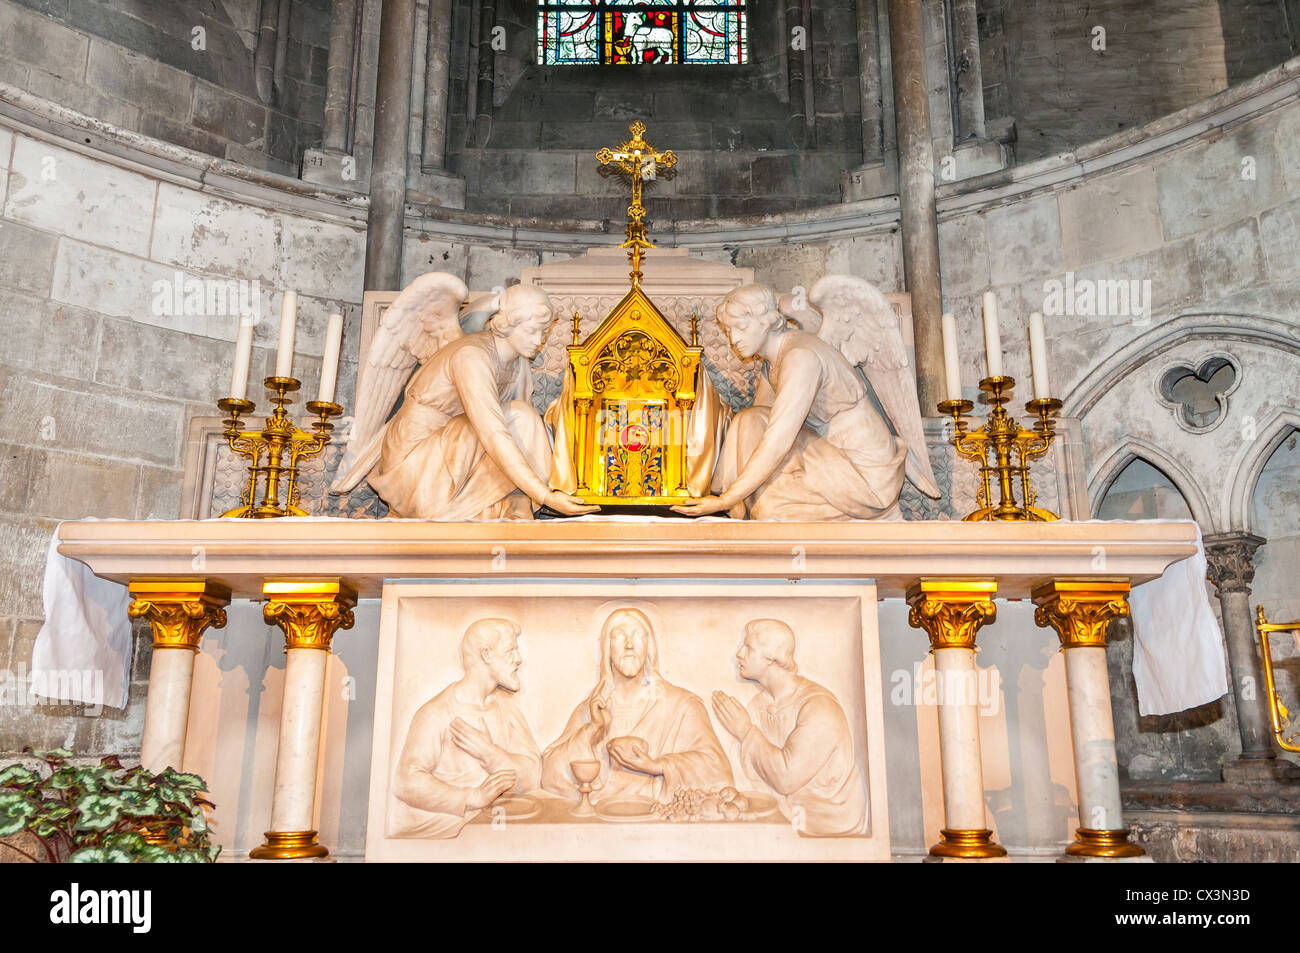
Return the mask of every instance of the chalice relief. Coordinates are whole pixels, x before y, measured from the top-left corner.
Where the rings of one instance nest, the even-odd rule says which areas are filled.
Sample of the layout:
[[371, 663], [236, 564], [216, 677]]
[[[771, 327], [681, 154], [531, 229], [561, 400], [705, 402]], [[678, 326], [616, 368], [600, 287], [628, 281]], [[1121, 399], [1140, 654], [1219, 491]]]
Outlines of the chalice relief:
[[[712, 727], [704, 703], [698, 696], [667, 681], [659, 674], [657, 641], [649, 619], [638, 609], [622, 608], [610, 613], [602, 627], [600, 675], [591, 693], [575, 708], [561, 735], [542, 755], [542, 785], [545, 790], [576, 801], [580, 785], [595, 786], [590, 798], [597, 803], [625, 798], [666, 803], [681, 788], [714, 789], [732, 784], [730, 764]], [[599, 766], [594, 783], [588, 776], [593, 762]]]
[[[674, 506], [675, 511], [694, 516], [727, 511], [733, 518], [810, 522], [853, 519], [901, 519], [898, 500], [905, 477], [927, 496], [938, 497], [924, 436], [914, 377], [908, 364], [897, 316], [883, 295], [869, 283], [851, 276], [829, 275], [816, 282], [808, 298], [812, 308], [795, 308], [766, 285], [747, 285], [729, 292], [717, 308], [717, 318], [740, 359], [763, 361], [753, 405], [737, 413], [728, 427], [708, 496]], [[868, 394], [868, 381], [885, 414], [876, 411]]]
[[360, 375], [355, 423], [333, 492], [347, 492], [366, 479], [389, 507], [391, 516], [447, 521], [533, 518], [534, 511], [544, 505], [566, 516], [595, 511], [575, 497], [551, 489], [546, 482], [552, 467], [551, 437], [532, 403], [531, 362], [541, 351], [554, 322], [554, 310], [544, 290], [530, 285], [514, 285], [501, 294], [485, 330], [465, 335], [458, 320], [469, 290], [457, 276], [436, 272], [415, 279], [384, 312]]
[[413, 717], [392, 780], [393, 799], [389, 808], [389, 835], [397, 837], [449, 838], [457, 836], [466, 823], [508, 794], [526, 802], [521, 796], [537, 789], [541, 768], [539, 751], [515, 695], [521, 686], [518, 672], [522, 661], [518, 648], [520, 626], [508, 619], [486, 618], [475, 621], [465, 631], [460, 648], [464, 676], [420, 707]]
[[745, 626], [743, 643], [736, 656], [740, 677], [757, 683], [760, 689], [746, 706], [722, 691], [713, 692], [713, 708], [721, 726], [740, 743], [740, 763], [746, 775], [765, 784], [778, 795], [780, 810], [800, 833], [810, 836], [862, 835], [869, 832], [869, 812], [865, 786], [857, 767], [850, 724], [837, 698], [829, 689], [800, 675], [794, 658], [795, 636], [789, 625], [777, 619], [754, 619]]

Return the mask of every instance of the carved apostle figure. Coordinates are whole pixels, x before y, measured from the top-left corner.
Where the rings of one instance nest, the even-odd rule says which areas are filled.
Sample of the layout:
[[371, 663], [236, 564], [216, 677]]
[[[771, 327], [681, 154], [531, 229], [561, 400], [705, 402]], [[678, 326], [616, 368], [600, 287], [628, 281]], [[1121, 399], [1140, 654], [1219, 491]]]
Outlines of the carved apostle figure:
[[[914, 378], [909, 369], [896, 315], [883, 295], [867, 282], [848, 276], [825, 276], [814, 287], [809, 300], [822, 310], [802, 310], [797, 317], [807, 326], [817, 325], [818, 334], [792, 326], [770, 286], [746, 285], [729, 292], [717, 308], [717, 318], [742, 360], [761, 359], [763, 369], [752, 406], [737, 413], [729, 425], [712, 483], [712, 495], [673, 508], [687, 515], [702, 515], [726, 511], [734, 518], [794, 521], [901, 518], [898, 501], [905, 474], [922, 492], [938, 497], [925, 444]], [[896, 436], [868, 395], [867, 380], [900, 435]]]
[[[569, 516], [594, 511], [574, 497], [550, 489], [551, 439], [532, 402], [531, 361], [540, 353], [555, 319], [547, 293], [534, 285], [517, 285], [503, 291], [497, 310], [483, 331], [464, 335], [459, 323], [459, 309], [469, 292], [458, 277], [433, 272], [412, 282], [384, 313], [361, 374], [356, 422], [334, 491], [347, 492], [365, 479], [388, 505], [392, 516], [447, 521], [532, 518], [534, 510], [544, 505]], [[385, 422], [404, 385], [404, 399], [395, 414]]]
[[465, 824], [505, 792], [520, 794], [537, 789], [541, 768], [539, 752], [514, 693], [521, 688], [518, 673], [521, 662], [518, 646], [519, 627], [510, 620], [489, 618], [476, 621], [467, 628], [460, 648], [465, 675], [425, 704], [414, 715], [393, 778], [393, 791], [397, 800], [390, 811], [390, 835], [406, 837], [455, 837]]
[[865, 787], [857, 767], [849, 723], [837, 699], [828, 689], [798, 674], [794, 659], [795, 635], [789, 626], [777, 620], [759, 619], [746, 625], [744, 641], [736, 657], [741, 677], [757, 682], [761, 688], [745, 709], [736, 699], [720, 691], [712, 693], [713, 710], [722, 726], [740, 742], [740, 763], [745, 774], [768, 785], [778, 795], [781, 811], [801, 833], [817, 836], [868, 834], [868, 809]]
[[712, 789], [732, 784], [731, 767], [709, 720], [707, 711], [700, 697], [667, 681], [659, 674], [656, 638], [648, 618], [640, 610], [625, 608], [612, 612], [602, 628], [600, 677], [593, 691], [572, 713], [560, 738], [544, 752], [542, 783], [546, 790], [577, 800], [576, 783], [568, 766], [574, 761], [595, 760], [602, 764], [593, 801], [623, 797], [638, 797], [667, 803], [678, 788]]

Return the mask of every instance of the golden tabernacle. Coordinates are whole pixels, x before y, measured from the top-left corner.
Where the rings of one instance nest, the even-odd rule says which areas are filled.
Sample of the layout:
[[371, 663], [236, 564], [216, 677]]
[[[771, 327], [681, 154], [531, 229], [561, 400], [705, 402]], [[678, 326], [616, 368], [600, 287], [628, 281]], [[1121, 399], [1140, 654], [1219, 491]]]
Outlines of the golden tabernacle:
[[639, 287], [635, 285], [585, 342], [570, 344], [565, 392], [559, 402], [573, 462], [573, 492], [587, 502], [604, 505], [671, 505], [695, 494], [689, 486], [686, 429], [684, 425], [695, 404], [703, 349], [695, 341], [687, 345]]
[[659, 165], [671, 170], [677, 160], [672, 151], [660, 153], [643, 137], [645, 126], [638, 121], [629, 128], [633, 136], [616, 150], [602, 149], [597, 159], [631, 181], [633, 193], [625, 246], [629, 251], [631, 288], [584, 343], [580, 338], [578, 315], [574, 316], [573, 338], [560, 399], [548, 409], [546, 420], [556, 435], [550, 487], [582, 498], [586, 503], [607, 506], [671, 506], [707, 494], [726, 413], [704, 370], [698, 335], [698, 315], [692, 319], [690, 345], [681, 337], [641, 288], [642, 250], [654, 247], [647, 237], [641, 198], [643, 180], [655, 178]]

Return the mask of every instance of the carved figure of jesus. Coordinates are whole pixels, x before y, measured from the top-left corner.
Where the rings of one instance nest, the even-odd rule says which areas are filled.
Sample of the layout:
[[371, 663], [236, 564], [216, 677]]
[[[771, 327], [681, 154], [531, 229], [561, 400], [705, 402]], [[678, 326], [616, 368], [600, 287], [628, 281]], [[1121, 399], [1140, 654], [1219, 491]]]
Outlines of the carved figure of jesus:
[[650, 621], [640, 610], [625, 608], [612, 612], [602, 628], [600, 677], [592, 693], [574, 709], [559, 739], [543, 752], [542, 785], [546, 790], [577, 800], [577, 790], [568, 765], [573, 761], [598, 760], [602, 767], [593, 801], [633, 796], [667, 803], [678, 788], [714, 789], [732, 784], [730, 765], [709, 720], [703, 701], [692, 693], [668, 682], [658, 672], [658, 648]]

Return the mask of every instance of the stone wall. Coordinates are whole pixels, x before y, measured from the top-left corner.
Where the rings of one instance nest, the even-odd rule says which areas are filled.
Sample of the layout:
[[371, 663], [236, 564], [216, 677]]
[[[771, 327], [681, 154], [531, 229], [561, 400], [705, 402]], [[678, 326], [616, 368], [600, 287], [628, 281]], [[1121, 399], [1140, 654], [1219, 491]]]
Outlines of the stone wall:
[[320, 143], [329, 37], [329, 3], [325, 0], [291, 0], [282, 85], [269, 105], [260, 100], [254, 81], [254, 48], [258, 32], [258, 0], [178, 1], [142, 4], [119, 0], [0, 0], [0, 80], [126, 129], [253, 167], [297, 176], [304, 149]]
[[[1300, 406], [1300, 367], [1291, 344], [1300, 316], [1295, 303], [1300, 276], [1300, 171], [1293, 154], [1300, 128], [1300, 62], [1294, 61], [1192, 108], [1070, 153], [939, 191], [946, 309], [956, 312], [961, 335], [977, 341], [979, 296], [991, 287], [1001, 304], [1007, 373], [1023, 381], [1028, 377], [1025, 319], [1032, 310], [1045, 312], [1054, 384], [1068, 415], [1081, 417], [1094, 507], [1107, 492], [1130, 493], [1117, 478], [1132, 459], [1145, 459], [1163, 472], [1207, 534], [1244, 530], [1282, 534], [1272, 554], [1260, 556], [1253, 598], [1284, 613], [1295, 608], [1289, 586], [1271, 561], [1291, 555], [1295, 508], [1281, 489], [1291, 464], [1280, 464], [1257, 492], [1253, 482], [1257, 460], [1292, 433]], [[1231, 698], [1165, 719], [1138, 718], [1128, 664], [1132, 649], [1122, 639], [1110, 649], [1121, 764], [1137, 777], [1217, 778], [1220, 762], [1240, 750]], [[1179, 400], [1160, 388], [1165, 375], [1181, 368], [1209, 375], [1210, 361], [1232, 360], [1237, 378], [1219, 385], [1218, 410], [1190, 424]], [[1124, 280], [1149, 289], [1149, 308], [1116, 308], [1102, 282]], [[1079, 314], [1051, 314], [1054, 290], [1073, 286]], [[1150, 506], [1130, 499], [1129, 515], [1166, 516], [1157, 498], [1165, 489], [1150, 488]], [[984, 360], [976, 347], [963, 352], [965, 381], [973, 383]], [[1087, 285], [1103, 294], [1091, 304], [1080, 296]], [[1283, 694], [1294, 691], [1287, 673]], [[1253, 497], [1255, 516], [1244, 515]]]
[[[1008, 109], [1017, 126], [1016, 158], [1024, 162], [1078, 146], [1178, 110], [1254, 76], [1300, 52], [1285, 0], [1109, 0], [1088, 4], [1052, 2], [1021, 3], [981, 0], [980, 7], [988, 34], [985, 64], [986, 108], [992, 118]], [[1093, 48], [1104, 39], [1104, 49]]]
[[619, 225], [627, 205], [626, 187], [598, 175], [593, 154], [628, 138], [628, 125], [637, 118], [649, 126], [648, 138], [660, 149], [672, 149], [681, 159], [676, 180], [656, 182], [648, 191], [648, 215], [662, 224], [669, 220], [756, 214], [815, 207], [838, 201], [841, 173], [861, 164], [862, 140], [857, 47], [857, 16], [855, 0], [824, 0], [813, 5], [809, 40], [813, 55], [815, 143], [805, 140], [803, 119], [793, 120], [788, 81], [784, 63], [802, 53], [788, 50], [790, 26], [772, 3], [751, 4], [749, 27], [750, 62], [742, 65], [607, 68], [537, 65], [535, 6], [527, 3], [498, 3], [497, 23], [505, 28], [505, 50], [493, 53], [493, 102], [467, 110], [471, 89], [461, 80], [473, 29], [467, 14], [469, 0], [453, 4], [453, 82], [449, 123], [449, 168], [466, 177], [466, 208], [521, 217], [607, 219]]
[[[132, 134], [113, 131], [0, 84], [0, 322], [6, 344], [0, 353], [0, 664], [8, 675], [0, 702], [0, 753], [14, 754], [24, 746], [72, 745], [79, 753], [132, 752], [138, 748], [149, 653], [146, 640], [137, 653], [130, 709], [91, 717], [74, 709], [29, 708], [13, 694], [16, 677], [27, 671], [42, 614], [42, 571], [50, 535], [59, 520], [85, 517], [167, 519], [178, 516], [189, 419], [216, 413], [214, 401], [227, 393], [237, 313], [208, 292], [238, 281], [261, 320], [257, 327], [249, 396], [266, 406], [258, 380], [272, 371], [282, 291], [291, 288], [300, 293], [296, 372], [304, 381], [303, 394], [314, 395], [329, 312], [345, 313], [345, 340], [355, 348], [359, 332], [365, 213], [341, 200], [330, 202], [277, 187], [274, 179]], [[355, 380], [355, 361], [344, 360], [340, 388], [349, 394]]]

